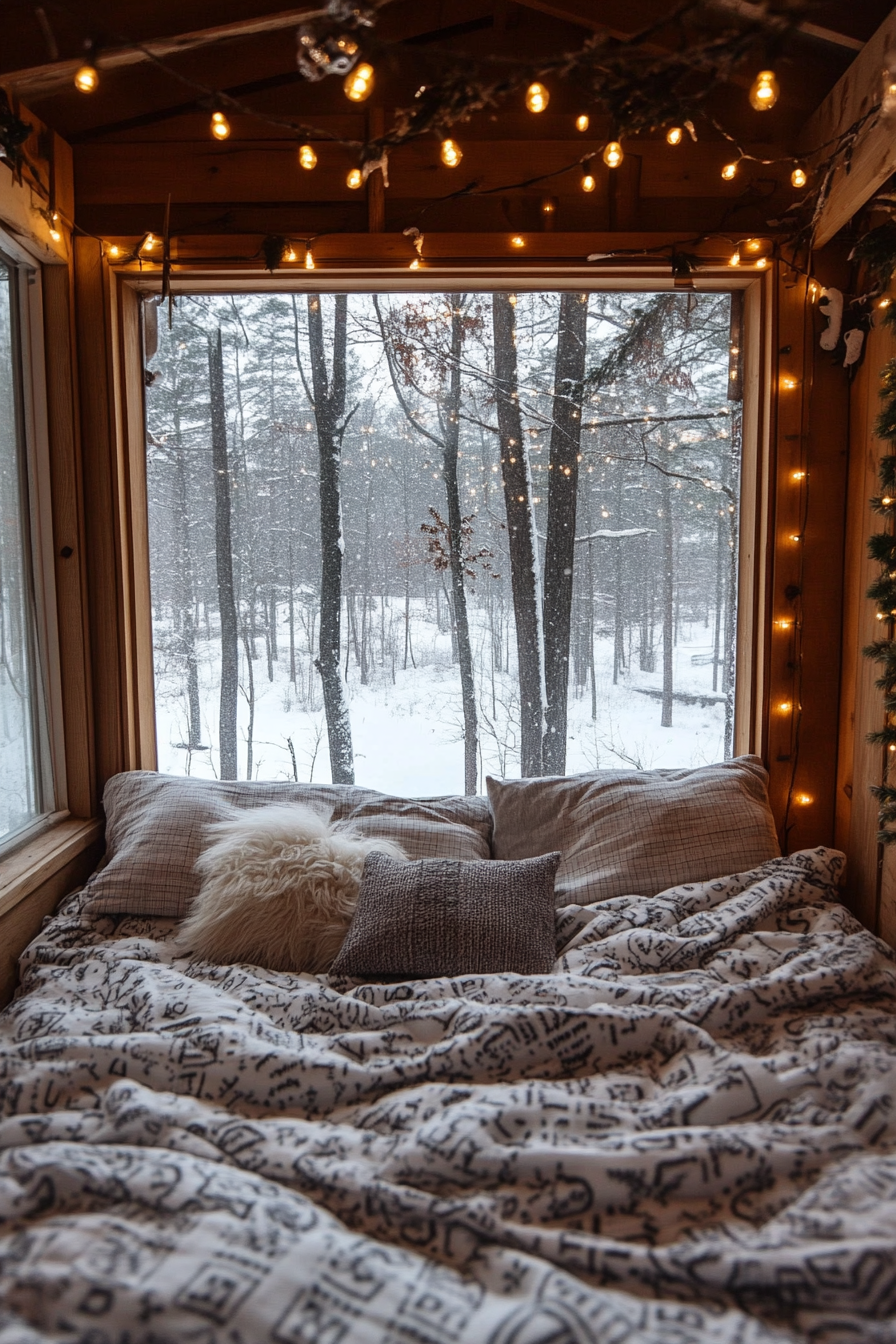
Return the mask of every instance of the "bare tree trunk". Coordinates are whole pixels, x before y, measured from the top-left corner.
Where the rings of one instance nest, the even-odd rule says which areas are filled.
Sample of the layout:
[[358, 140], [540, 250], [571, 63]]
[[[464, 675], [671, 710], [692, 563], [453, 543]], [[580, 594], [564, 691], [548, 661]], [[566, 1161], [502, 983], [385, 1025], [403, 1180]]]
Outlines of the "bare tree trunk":
[[449, 555], [453, 602], [454, 628], [460, 675], [464, 724], [464, 790], [467, 795], [476, 794], [478, 773], [478, 730], [472, 653], [464, 578], [463, 529], [458, 478], [458, 466], [461, 388], [460, 379], [460, 360], [463, 341], [463, 317], [464, 295], [445, 295], [452, 314], [449, 378], [444, 419], [443, 475], [446, 491], [449, 534]]
[[515, 341], [515, 310], [511, 294], [498, 292], [492, 294], [496, 400], [517, 642], [521, 724], [521, 773], [524, 778], [543, 774], [542, 744], [545, 724], [544, 699], [544, 654], [540, 614], [537, 552], [528, 454], [523, 439], [518, 393], [517, 363]]
[[183, 625], [181, 639], [187, 670], [188, 725], [187, 748], [194, 751], [202, 746], [201, 710], [199, 693], [196, 645], [195, 582], [190, 519], [183, 448], [181, 437], [180, 404], [176, 398], [174, 408], [176, 471], [178, 491], [178, 512], [180, 528], [181, 566], [180, 570], [182, 618]]
[[353, 750], [349, 715], [340, 668], [340, 620], [342, 591], [343, 541], [341, 513], [340, 468], [346, 386], [347, 295], [339, 294], [335, 299], [334, 340], [332, 377], [328, 376], [325, 360], [321, 298], [313, 294], [308, 296], [308, 327], [314, 410], [318, 437], [321, 550], [321, 595], [318, 668], [321, 679], [327, 726], [332, 781], [341, 784], [354, 784]]
[[567, 709], [579, 453], [581, 441], [581, 414], [586, 347], [588, 295], [565, 291], [560, 299], [550, 451], [550, 476], [544, 566], [543, 599], [545, 688], [546, 693], [543, 767], [546, 774], [565, 774], [566, 761]]
[[661, 474], [661, 490], [663, 521], [662, 537], [663, 541], [663, 685], [661, 727], [671, 727], [673, 718], [673, 661], [674, 607], [674, 558], [672, 504], [672, 493], [668, 476]]
[[247, 756], [246, 779], [251, 781], [253, 768], [253, 749], [255, 706], [255, 700], [254, 677], [250, 645], [246, 623], [242, 622], [242, 635], [247, 664], [248, 691], [246, 695], [249, 708], [249, 717], [247, 737]]
[[219, 328], [216, 338], [209, 337], [208, 349], [215, 507], [215, 546], [218, 598], [221, 632], [221, 683], [219, 717], [220, 778], [230, 780], [237, 779], [238, 631], [234, 592], [231, 528], [231, 502], [223, 376], [222, 336]]

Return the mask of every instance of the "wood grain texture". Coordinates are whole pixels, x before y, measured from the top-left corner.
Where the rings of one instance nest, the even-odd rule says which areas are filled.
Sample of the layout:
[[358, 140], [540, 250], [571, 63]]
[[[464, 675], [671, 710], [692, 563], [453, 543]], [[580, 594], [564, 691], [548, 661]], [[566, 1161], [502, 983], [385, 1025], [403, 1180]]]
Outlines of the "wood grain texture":
[[850, 388], [849, 438], [850, 453], [844, 579], [844, 612], [842, 646], [842, 696], [839, 730], [839, 758], [836, 842], [848, 855], [847, 891], [850, 907], [867, 926], [896, 946], [896, 855], [888, 854], [884, 863], [877, 841], [877, 805], [869, 790], [883, 779], [884, 750], [867, 742], [867, 734], [879, 728], [883, 721], [881, 693], [875, 686], [878, 667], [861, 655], [863, 647], [881, 635], [874, 604], [866, 598], [866, 590], [880, 570], [867, 554], [867, 537], [880, 528], [880, 519], [868, 502], [878, 489], [878, 464], [882, 446], [873, 431], [879, 408], [879, 371], [896, 352], [896, 340], [891, 333], [877, 326], [869, 335], [865, 357]]
[[[814, 146], [829, 142], [868, 113], [882, 96], [882, 74], [888, 54], [896, 48], [896, 13], [895, 9], [884, 21], [805, 126], [798, 139], [797, 150], [805, 152]], [[862, 130], [848, 165], [842, 164], [836, 170], [828, 197], [815, 231], [815, 246], [820, 247], [830, 240], [896, 169], [896, 125], [893, 118], [871, 117]]]

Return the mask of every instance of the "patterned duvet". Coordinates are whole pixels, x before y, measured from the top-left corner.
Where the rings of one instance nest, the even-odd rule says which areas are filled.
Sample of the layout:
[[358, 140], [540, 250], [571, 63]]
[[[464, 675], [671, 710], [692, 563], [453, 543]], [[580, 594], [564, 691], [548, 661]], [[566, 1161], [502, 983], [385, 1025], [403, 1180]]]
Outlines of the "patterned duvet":
[[896, 970], [892, 954], [835, 902], [841, 855], [819, 849], [771, 862], [752, 874], [564, 911], [559, 918], [560, 957], [550, 977], [494, 976], [370, 987], [186, 960], [173, 953], [170, 922], [80, 916], [81, 897], [71, 897], [23, 957], [23, 992], [0, 1019], [0, 1344], [60, 1340], [102, 1344], [606, 1344], [722, 1344], [809, 1339], [821, 1344], [896, 1342]]

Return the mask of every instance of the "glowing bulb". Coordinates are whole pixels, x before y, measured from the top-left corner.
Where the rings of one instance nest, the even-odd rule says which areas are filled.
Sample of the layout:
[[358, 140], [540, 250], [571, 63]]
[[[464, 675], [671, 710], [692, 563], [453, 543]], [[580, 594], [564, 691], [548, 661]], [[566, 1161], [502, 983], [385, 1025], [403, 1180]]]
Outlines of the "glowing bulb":
[[545, 86], [536, 81], [531, 84], [526, 91], [525, 100], [526, 106], [530, 112], [541, 113], [547, 108], [550, 97], [549, 92]]
[[768, 267], [769, 263], [767, 258], [763, 257], [757, 260], [755, 264], [757, 269], [764, 269]]
[[98, 86], [99, 80], [98, 73], [95, 67], [89, 64], [85, 64], [78, 69], [74, 76], [74, 82], [76, 89], [84, 93], [91, 93], [95, 91]]
[[888, 298], [883, 298], [878, 302], [878, 307], [882, 309], [886, 309], [890, 306], [891, 300]]
[[885, 506], [889, 506], [893, 503], [893, 499], [888, 496], [884, 496], [881, 500], [881, 504]]
[[749, 96], [751, 105], [758, 111], [769, 110], [775, 105], [780, 92], [778, 83], [773, 70], [764, 70], [759, 72], [750, 90]]
[[741, 259], [739, 251], [735, 251], [729, 259], [728, 266], [735, 267], [740, 266]]
[[590, 120], [588, 114], [580, 114], [576, 119], [575, 125], [577, 130], [582, 133], [586, 132], [589, 128]]
[[453, 139], [448, 138], [442, 141], [440, 155], [442, 163], [451, 168], [457, 167], [460, 163], [463, 156], [461, 149]]
[[803, 188], [807, 183], [808, 178], [806, 172], [801, 166], [796, 165], [791, 174], [791, 183], [794, 188]]
[[792, 702], [788, 701], [781, 701], [778, 706], [779, 711], [783, 713], [789, 712], [792, 708]]
[[798, 381], [794, 376], [786, 375], [781, 378], [781, 385], [784, 390], [794, 390], [798, 385]]
[[117, 245], [113, 244], [108, 247], [108, 255], [113, 258], [117, 258], [120, 254], [120, 249]]
[[312, 252], [310, 248], [306, 248], [304, 265], [306, 270], [315, 270], [315, 264]]
[[363, 179], [360, 169], [354, 168], [348, 172], [346, 179], [346, 184], [349, 189], [355, 190], [361, 187]]
[[284, 260], [288, 262], [293, 262], [297, 259], [294, 247], [293, 249], [290, 245], [284, 254]]
[[410, 262], [409, 269], [416, 270], [420, 269], [420, 262], [419, 258], [415, 258]]
[[807, 472], [798, 470], [791, 473], [793, 480], [798, 481], [804, 479]]
[[310, 171], [316, 167], [318, 160], [316, 152], [311, 145], [306, 143], [301, 145], [298, 152], [298, 157], [301, 168]]
[[229, 137], [231, 130], [230, 125], [225, 115], [220, 110], [212, 113], [210, 129], [213, 137], [219, 140], [224, 140]]
[[776, 621], [776, 626], [784, 631], [792, 627], [792, 621], [789, 619], [783, 618]]
[[624, 154], [621, 145], [616, 141], [611, 141], [606, 146], [603, 152], [603, 161], [611, 168], [615, 168], [619, 166], [624, 158]]
[[584, 171], [581, 183], [582, 190], [587, 193], [594, 192], [596, 185], [596, 180], [590, 171]]
[[352, 71], [346, 77], [343, 83], [344, 92], [351, 101], [358, 102], [364, 101], [372, 92], [374, 81], [374, 69], [370, 64], [362, 62]]
[[675, 146], [681, 143], [683, 136], [683, 131], [681, 127], [674, 126], [667, 131], [666, 138], [668, 144]]
[[812, 804], [814, 800], [812, 796], [804, 792], [800, 792], [795, 795], [794, 801], [799, 805], [804, 806]]
[[152, 233], [148, 233], [142, 245], [142, 250], [148, 252], [153, 250], [156, 241]]
[[49, 230], [49, 237], [55, 242], [61, 241], [61, 234], [57, 226], [58, 224], [58, 212], [52, 212]]
[[552, 197], [546, 197], [542, 199], [541, 209], [543, 214], [550, 215], [555, 212], [556, 204]]
[[734, 179], [736, 175], [738, 166], [737, 162], [732, 162], [727, 164], [722, 168], [721, 173], [722, 178], [727, 181], [730, 181]]
[[514, 235], [510, 240], [511, 246], [515, 248], [521, 248], [525, 246], [525, 242], [523, 237], [519, 235]]

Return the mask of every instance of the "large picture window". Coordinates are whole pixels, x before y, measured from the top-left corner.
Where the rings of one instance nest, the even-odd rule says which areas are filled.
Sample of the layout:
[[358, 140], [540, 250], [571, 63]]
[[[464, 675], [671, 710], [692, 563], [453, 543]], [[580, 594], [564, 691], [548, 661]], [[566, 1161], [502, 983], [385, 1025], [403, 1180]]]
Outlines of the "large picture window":
[[37, 600], [32, 547], [33, 479], [28, 408], [33, 390], [28, 338], [27, 271], [0, 252], [0, 519], [0, 774], [0, 850], [14, 844], [28, 828], [53, 809], [54, 799], [48, 755], [44, 689], [37, 629]]
[[217, 777], [351, 781], [405, 794], [482, 791], [485, 776], [703, 764], [732, 754], [742, 418], [731, 297], [728, 293], [498, 292], [437, 294], [251, 294], [181, 297], [161, 329], [147, 397], [148, 484], [159, 769]]

